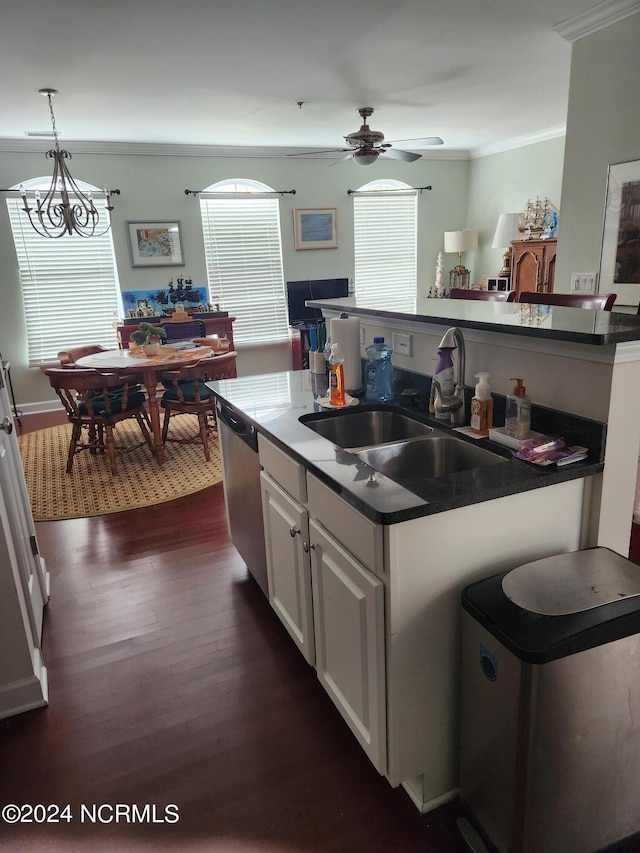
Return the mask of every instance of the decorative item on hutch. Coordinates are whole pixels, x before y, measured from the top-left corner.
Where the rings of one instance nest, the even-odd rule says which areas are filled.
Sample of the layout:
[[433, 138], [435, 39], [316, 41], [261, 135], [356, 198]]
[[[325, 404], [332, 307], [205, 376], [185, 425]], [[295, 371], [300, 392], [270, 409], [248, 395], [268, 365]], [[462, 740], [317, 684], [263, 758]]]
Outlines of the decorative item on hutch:
[[535, 200], [529, 200], [520, 216], [519, 223], [519, 230], [522, 235], [521, 239], [529, 239], [533, 238], [548, 239], [556, 236], [558, 224], [558, 208], [546, 197], [542, 200], [537, 196]]

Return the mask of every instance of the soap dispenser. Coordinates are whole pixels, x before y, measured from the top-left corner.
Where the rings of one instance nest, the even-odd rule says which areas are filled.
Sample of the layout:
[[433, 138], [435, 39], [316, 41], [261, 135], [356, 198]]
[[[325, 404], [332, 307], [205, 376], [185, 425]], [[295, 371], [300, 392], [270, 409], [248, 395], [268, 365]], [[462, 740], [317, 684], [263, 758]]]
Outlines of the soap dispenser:
[[531, 400], [526, 394], [526, 390], [522, 383], [522, 379], [518, 378], [512, 378], [517, 384], [514, 386], [512, 395], [507, 395], [506, 399], [505, 416], [505, 434], [520, 441], [528, 439], [530, 434], [531, 408]]
[[[454, 368], [451, 354], [453, 347], [442, 347], [438, 349], [439, 360], [435, 370], [433, 379], [440, 384], [442, 396], [449, 397], [453, 395], [455, 390]], [[434, 405], [434, 397], [435, 387], [432, 382], [431, 391], [430, 404], [429, 408], [430, 412], [435, 414], [436, 419], [450, 421], [450, 412], [436, 412]]]
[[477, 373], [475, 377], [479, 380], [475, 387], [475, 394], [471, 402], [471, 417], [470, 424], [471, 432], [480, 436], [487, 436], [493, 424], [493, 400], [491, 396], [491, 389], [488, 381], [490, 376], [488, 372]]

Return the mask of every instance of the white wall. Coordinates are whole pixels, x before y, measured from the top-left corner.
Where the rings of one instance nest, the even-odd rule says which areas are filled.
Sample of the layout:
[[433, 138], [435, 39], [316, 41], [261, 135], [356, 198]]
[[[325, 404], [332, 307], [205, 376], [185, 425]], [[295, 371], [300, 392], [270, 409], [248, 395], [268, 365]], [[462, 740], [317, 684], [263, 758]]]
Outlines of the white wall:
[[637, 108], [637, 89], [640, 76], [640, 13], [573, 44], [563, 180], [556, 281], [567, 285], [573, 272], [599, 271], [608, 165], [640, 158], [640, 114]]
[[[418, 269], [420, 286], [425, 292], [434, 281], [437, 252], [442, 248], [443, 231], [464, 227], [467, 201], [468, 160], [432, 160], [425, 157], [412, 164], [389, 160], [364, 169], [346, 161], [330, 167], [330, 160], [309, 160], [290, 158], [227, 158], [208, 156], [172, 156], [145, 154], [86, 154], [76, 151], [71, 143], [73, 176], [95, 185], [121, 189], [112, 217], [114, 242], [122, 290], [161, 289], [177, 271], [201, 286], [207, 283], [198, 199], [184, 194], [184, 189], [201, 189], [225, 178], [248, 178], [258, 180], [278, 190], [296, 189], [296, 196], [284, 195], [281, 202], [283, 251], [285, 280], [353, 276], [352, 200], [346, 192], [379, 177], [395, 178], [414, 186], [433, 185], [433, 190], [419, 195]], [[5, 205], [0, 202], [0, 253], [4, 261], [0, 269], [0, 353], [11, 360], [13, 385], [19, 405], [54, 399], [48, 384], [39, 371], [27, 368], [26, 335], [14, 248]], [[143, 269], [131, 268], [125, 229], [125, 220], [178, 218], [182, 223], [185, 266], [178, 268]], [[293, 207], [338, 207], [338, 248], [334, 250], [293, 250]], [[0, 152], [0, 186], [10, 187], [32, 177], [49, 174], [50, 166], [42, 153]], [[265, 348], [250, 347], [239, 350], [238, 370], [245, 374], [291, 369], [287, 347]]]
[[[564, 150], [564, 136], [500, 153], [478, 158], [471, 161], [467, 218], [467, 227], [479, 229], [479, 248], [473, 261], [476, 281], [480, 274], [496, 276], [501, 268], [504, 249], [491, 249], [496, 226], [500, 213], [517, 213], [523, 210], [528, 199], [548, 197], [556, 206], [560, 208]], [[563, 211], [560, 209], [560, 229], [563, 221]], [[564, 289], [556, 285], [556, 290]]]

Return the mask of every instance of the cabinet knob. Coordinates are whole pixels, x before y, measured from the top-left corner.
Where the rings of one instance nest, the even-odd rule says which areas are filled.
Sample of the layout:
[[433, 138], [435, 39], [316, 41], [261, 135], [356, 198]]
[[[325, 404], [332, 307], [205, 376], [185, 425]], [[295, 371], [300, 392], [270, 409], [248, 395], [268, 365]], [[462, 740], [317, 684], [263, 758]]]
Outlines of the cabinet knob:
[[294, 538], [296, 535], [301, 533], [300, 529], [296, 527], [292, 526], [289, 531], [291, 538]]
[[312, 544], [304, 541], [303, 545], [303, 549], [307, 554], [310, 550], [315, 549], [315, 545]]
[[4, 417], [0, 425], [0, 429], [6, 433], [11, 434], [13, 430], [13, 424], [12, 420], [8, 417]]

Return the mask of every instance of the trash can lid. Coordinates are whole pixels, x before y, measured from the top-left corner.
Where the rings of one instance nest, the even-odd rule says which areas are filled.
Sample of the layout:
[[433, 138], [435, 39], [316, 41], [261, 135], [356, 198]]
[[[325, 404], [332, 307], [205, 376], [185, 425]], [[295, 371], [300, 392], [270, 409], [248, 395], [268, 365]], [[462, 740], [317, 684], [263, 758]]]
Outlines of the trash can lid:
[[640, 567], [606, 548], [599, 547], [541, 559], [471, 584], [464, 589], [462, 595], [462, 607], [519, 659], [529, 663], [541, 664], [640, 633]]
[[640, 594], [640, 567], [607, 548], [597, 547], [591, 549], [552, 556], [522, 565], [506, 574], [502, 581], [503, 592], [513, 603], [530, 612], [551, 616], [566, 615], [584, 611]]

